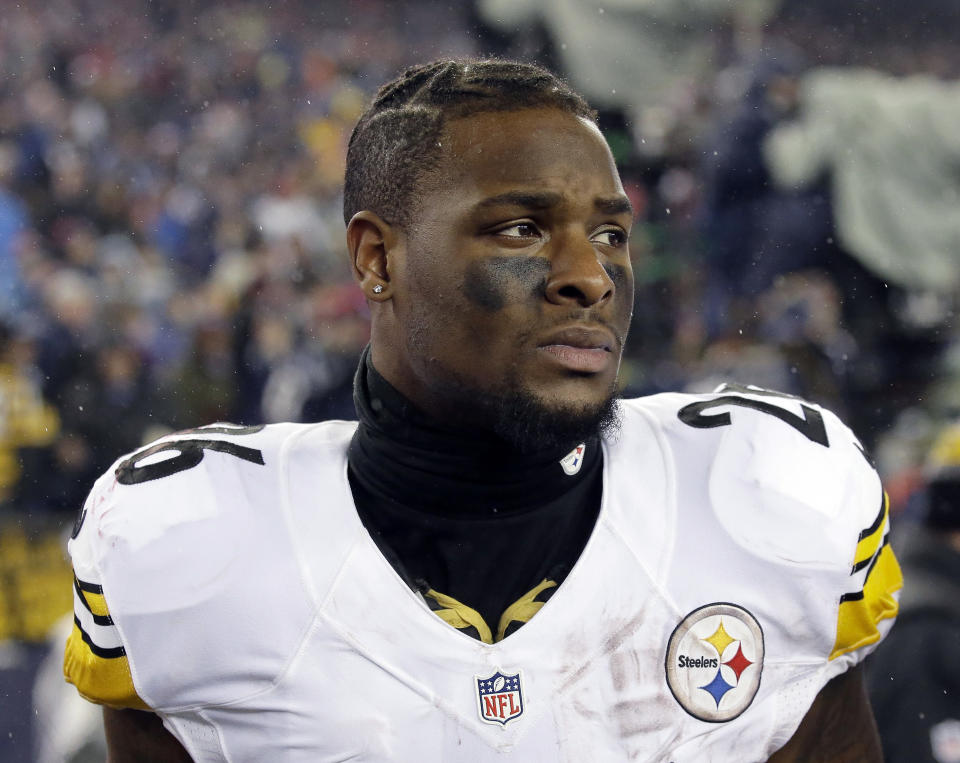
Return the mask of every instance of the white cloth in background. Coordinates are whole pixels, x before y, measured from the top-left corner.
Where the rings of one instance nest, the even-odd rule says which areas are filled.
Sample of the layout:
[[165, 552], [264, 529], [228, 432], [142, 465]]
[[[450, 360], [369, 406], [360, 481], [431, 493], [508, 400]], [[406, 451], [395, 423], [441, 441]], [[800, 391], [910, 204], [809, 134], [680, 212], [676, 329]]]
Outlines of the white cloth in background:
[[535, 22], [543, 23], [555, 42], [558, 55], [572, 84], [595, 107], [649, 106], [661, 104], [680, 80], [706, 74], [712, 50], [712, 33], [716, 24], [745, 15], [761, 21], [779, 4], [779, 0], [602, 0], [478, 0], [478, 12], [485, 23], [507, 32], [514, 32]]
[[960, 85], [923, 76], [896, 78], [872, 70], [819, 69], [807, 74], [802, 84], [800, 119], [771, 131], [765, 146], [765, 157], [775, 181], [783, 188], [803, 187], [830, 173], [837, 232], [840, 243], [870, 270], [902, 288], [947, 292], [960, 286]]

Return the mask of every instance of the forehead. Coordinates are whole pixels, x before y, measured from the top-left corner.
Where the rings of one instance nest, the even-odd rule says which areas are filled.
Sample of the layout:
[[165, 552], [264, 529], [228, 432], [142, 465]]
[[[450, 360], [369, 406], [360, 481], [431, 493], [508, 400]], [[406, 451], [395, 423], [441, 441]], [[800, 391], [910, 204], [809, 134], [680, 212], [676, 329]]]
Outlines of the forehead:
[[590, 121], [552, 107], [500, 112], [486, 112], [452, 120], [446, 124], [441, 136], [441, 159], [435, 176], [438, 190], [449, 195], [453, 186], [462, 195], [488, 195], [516, 189], [549, 190], [593, 196], [622, 194], [622, 186], [612, 155], [598, 128]]

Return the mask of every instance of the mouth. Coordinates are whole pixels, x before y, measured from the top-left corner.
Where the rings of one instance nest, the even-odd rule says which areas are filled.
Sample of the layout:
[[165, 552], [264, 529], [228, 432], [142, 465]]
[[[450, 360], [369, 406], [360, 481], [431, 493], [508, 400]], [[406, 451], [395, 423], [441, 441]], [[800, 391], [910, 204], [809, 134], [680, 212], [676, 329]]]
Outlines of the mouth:
[[614, 350], [617, 346], [616, 340], [609, 330], [596, 328], [574, 327], [553, 333], [538, 344], [538, 350], [546, 354], [552, 360], [567, 370], [587, 374], [595, 374], [606, 370], [617, 359]]

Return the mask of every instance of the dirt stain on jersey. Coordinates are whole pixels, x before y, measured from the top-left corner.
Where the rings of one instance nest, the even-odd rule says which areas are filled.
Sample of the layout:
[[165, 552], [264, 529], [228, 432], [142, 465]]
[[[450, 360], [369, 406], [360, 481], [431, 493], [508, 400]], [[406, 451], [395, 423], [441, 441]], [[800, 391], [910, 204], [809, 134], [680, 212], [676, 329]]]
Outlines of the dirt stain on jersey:
[[581, 660], [585, 653], [588, 658], [571, 672], [559, 687], [559, 691], [564, 691], [578, 681], [590, 668], [596, 660], [606, 657], [618, 649], [642, 624], [644, 620], [643, 614], [638, 614], [622, 625], [617, 627], [613, 631], [603, 642], [602, 648], [599, 654], [593, 654], [584, 650], [582, 645], [574, 651], [578, 645], [574, 642], [568, 645], [568, 654], [577, 654]]

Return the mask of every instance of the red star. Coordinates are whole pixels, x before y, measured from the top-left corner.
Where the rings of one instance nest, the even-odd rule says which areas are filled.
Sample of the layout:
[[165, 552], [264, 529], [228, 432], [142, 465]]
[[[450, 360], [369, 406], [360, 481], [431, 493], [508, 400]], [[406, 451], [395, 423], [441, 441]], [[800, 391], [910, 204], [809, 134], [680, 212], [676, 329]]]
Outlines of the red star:
[[738, 645], [738, 650], [735, 656], [723, 664], [731, 668], [734, 672], [738, 682], [743, 671], [753, 663], [744, 656], [742, 649], [742, 644]]

